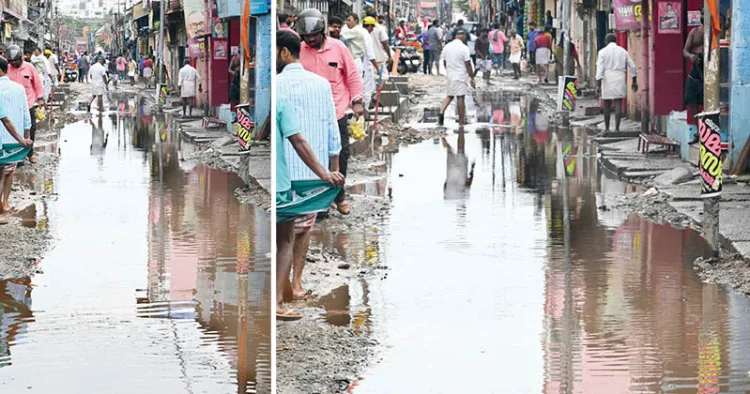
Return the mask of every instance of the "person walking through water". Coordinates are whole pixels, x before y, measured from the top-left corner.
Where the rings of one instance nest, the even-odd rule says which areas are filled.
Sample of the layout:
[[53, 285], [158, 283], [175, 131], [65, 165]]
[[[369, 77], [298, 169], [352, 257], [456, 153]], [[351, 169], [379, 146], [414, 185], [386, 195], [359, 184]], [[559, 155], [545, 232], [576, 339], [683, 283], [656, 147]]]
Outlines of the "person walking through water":
[[505, 67], [505, 55], [504, 51], [505, 47], [505, 43], [509, 41], [509, 39], [501, 29], [501, 25], [495, 22], [493, 30], [489, 34], [490, 41], [492, 45], [492, 61], [497, 70], [497, 75], [500, 76]]
[[438, 123], [440, 126], [444, 126], [444, 114], [455, 97], [457, 101], [458, 113], [458, 121], [459, 125], [464, 125], [466, 118], [465, 96], [470, 94], [469, 83], [473, 89], [476, 87], [474, 77], [469, 48], [464, 44], [466, 37], [466, 31], [463, 29], [456, 29], [453, 41], [447, 44], [443, 52], [443, 59], [446, 70], [447, 92], [447, 96], [442, 105]]
[[476, 64], [476, 68], [474, 76], [476, 77], [480, 71], [483, 71], [483, 78], [489, 87], [491, 84], [490, 80], [493, 64], [490, 52], [490, 42], [487, 30], [482, 28], [479, 38], [476, 41], [476, 53], [477, 59]]
[[[11, 81], [18, 83], [24, 87], [26, 94], [28, 107], [31, 119], [30, 138], [33, 142], [35, 138], [36, 128], [36, 112], [39, 107], [44, 108], [45, 104], [44, 91], [41, 79], [36, 70], [31, 64], [23, 61], [23, 53], [20, 47], [16, 45], [9, 45], [5, 53], [5, 56], [9, 64], [7, 75]], [[37, 163], [37, 159], [32, 148], [27, 157], [31, 164]]]
[[[696, 27], [690, 31], [683, 49], [683, 56], [687, 59], [691, 61], [691, 68], [685, 85], [684, 102], [689, 108], [689, 123], [693, 124], [690, 120], [698, 114], [704, 99], [704, 72], [703, 61], [704, 41], [703, 12], [701, 12], [701, 25]], [[699, 135], [697, 129], [695, 134], [691, 139], [689, 144], [696, 144], [699, 140]]]
[[94, 100], [97, 99], [100, 112], [103, 112], [103, 97], [108, 90], [108, 84], [107, 71], [103, 65], [105, 60], [103, 57], [99, 56], [96, 62], [89, 70], [89, 80], [91, 85], [92, 95], [87, 107], [89, 113], [91, 110], [91, 106]]
[[196, 69], [190, 65], [190, 60], [186, 59], [184, 62], [184, 66], [180, 69], [178, 77], [178, 87], [180, 88], [183, 117], [186, 116], [186, 107], [189, 107], [189, 115], [192, 116], [192, 110], [196, 103], [195, 102], [197, 94], [196, 91], [196, 85], [198, 85], [198, 92], [202, 93], [201, 79]]
[[637, 79], [637, 69], [635, 64], [626, 50], [616, 44], [616, 36], [611, 33], [606, 36], [605, 41], [606, 46], [598, 52], [596, 70], [597, 92], [604, 103], [604, 111], [605, 133], [610, 131], [610, 117], [613, 103], [615, 107], [615, 130], [619, 132], [622, 108], [622, 99], [627, 97], [627, 68], [630, 68], [632, 76], [632, 89], [634, 93], [638, 90]]
[[[284, 141], [289, 141], [300, 160], [322, 180], [338, 187], [344, 185], [345, 179], [341, 173], [335, 171], [329, 172], [317, 159], [309, 144], [302, 135], [298, 118], [294, 106], [276, 96], [276, 153], [275, 157], [276, 165], [276, 194], [275, 198], [277, 206], [288, 204], [293, 201], [292, 185], [285, 150]], [[294, 259], [295, 231], [295, 220], [283, 222], [277, 221], [276, 226], [277, 237], [276, 242], [277, 249], [276, 256], [276, 291], [277, 297], [276, 318], [282, 320], [297, 320], [302, 317], [300, 313], [284, 305], [284, 294], [287, 289]]]
[[536, 68], [538, 79], [539, 85], [543, 82], [548, 83], [548, 70], [552, 52], [552, 39], [548, 31], [544, 31], [546, 32], [538, 34], [534, 40], [534, 45]]
[[[322, 166], [332, 172], [338, 172], [341, 141], [331, 87], [326, 79], [304, 69], [298, 60], [301, 44], [299, 37], [287, 31], [278, 31], [276, 35], [277, 64], [276, 93], [279, 99], [288, 103], [295, 111], [300, 122], [299, 130]], [[307, 301], [311, 294], [303, 289], [302, 278], [310, 242], [311, 232], [316, 220], [316, 213], [310, 213], [295, 220], [294, 231], [295, 235], [292, 280], [285, 293], [285, 301]], [[301, 181], [316, 180], [320, 177], [302, 161], [291, 142], [285, 142], [285, 152], [289, 174], [291, 181]], [[306, 94], [299, 94], [302, 90]]]
[[[340, 172], [346, 177], [349, 157], [349, 144], [348, 117], [346, 113], [350, 108], [357, 118], [364, 114], [363, 96], [363, 82], [355, 63], [354, 59], [346, 46], [338, 40], [328, 39], [325, 33], [325, 19], [320, 11], [313, 9], [308, 9], [301, 12], [298, 16], [297, 31], [303, 40], [299, 59], [305, 69], [326, 78], [330, 83], [336, 109], [336, 116], [342, 144], [339, 160]], [[350, 205], [346, 198], [343, 188], [335, 200], [337, 210], [342, 214], [347, 216], [350, 212]]]
[[512, 31], [509, 40], [509, 47], [510, 53], [509, 60], [512, 66], [514, 74], [514, 79], [518, 80], [521, 75], [521, 69], [520, 65], [524, 46], [524, 41], [519, 34], [516, 33], [516, 31]]

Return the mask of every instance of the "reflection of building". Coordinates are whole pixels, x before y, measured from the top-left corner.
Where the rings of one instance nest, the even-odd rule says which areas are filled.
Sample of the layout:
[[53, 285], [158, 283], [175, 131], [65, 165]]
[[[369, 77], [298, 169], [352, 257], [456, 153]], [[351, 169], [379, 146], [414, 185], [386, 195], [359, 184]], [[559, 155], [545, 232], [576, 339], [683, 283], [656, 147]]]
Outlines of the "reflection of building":
[[30, 278], [19, 280], [10, 280], [0, 281], [0, 368], [8, 366], [12, 364], [10, 347], [16, 342], [17, 338], [24, 335], [27, 331], [27, 326], [32, 320], [33, 315], [31, 311], [31, 287], [28, 286]]

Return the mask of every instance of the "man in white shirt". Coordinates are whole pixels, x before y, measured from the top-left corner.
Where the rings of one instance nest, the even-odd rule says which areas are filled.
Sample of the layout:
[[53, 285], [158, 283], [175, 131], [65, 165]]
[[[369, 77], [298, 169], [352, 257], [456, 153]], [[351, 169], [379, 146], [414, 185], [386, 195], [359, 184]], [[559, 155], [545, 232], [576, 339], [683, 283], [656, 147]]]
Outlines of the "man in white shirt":
[[383, 25], [376, 23], [372, 29], [368, 28], [368, 22], [371, 18], [376, 21], [377, 15], [374, 10], [370, 9], [367, 12], [367, 17], [364, 21], [365, 26], [371, 33], [376, 59], [378, 65], [377, 69], [384, 65], [391, 63], [393, 62], [389, 41], [389, 37], [386, 29]]
[[50, 67], [50, 76], [52, 83], [52, 88], [56, 87], [59, 81], [60, 72], [59, 61], [57, 56], [51, 50], [47, 49], [44, 52], [44, 56], [48, 59]]
[[105, 60], [101, 55], [96, 59], [96, 63], [89, 68], [89, 79], [92, 91], [92, 96], [88, 106], [88, 111], [90, 112], [92, 102], [93, 104], [94, 99], [98, 99], [98, 103], [100, 112], [103, 112], [103, 96], [108, 89], [108, 85], [107, 72], [103, 64]]
[[347, 41], [347, 45], [352, 53], [356, 64], [363, 79], [363, 103], [365, 108], [369, 108], [369, 103], [375, 90], [374, 81], [374, 71], [378, 66], [372, 38], [369, 31], [361, 26], [359, 22], [359, 16], [355, 13], [350, 13], [345, 20], [346, 28], [342, 30], [342, 34]]
[[596, 77], [597, 83], [597, 92], [604, 103], [604, 110], [605, 132], [609, 132], [610, 116], [613, 103], [615, 108], [615, 117], [616, 121], [615, 130], [619, 132], [622, 108], [622, 99], [627, 97], [627, 68], [630, 68], [632, 77], [632, 89], [635, 93], [638, 89], [637, 80], [637, 67], [626, 50], [616, 44], [616, 36], [611, 33], [606, 36], [605, 40], [606, 46], [599, 51], [597, 59]]
[[444, 121], [444, 115], [447, 109], [455, 97], [457, 100], [459, 123], [460, 127], [465, 124], [465, 96], [470, 93], [469, 84], [475, 89], [474, 71], [471, 60], [469, 47], [464, 44], [466, 37], [466, 31], [462, 29], [456, 29], [453, 41], [446, 45], [442, 52], [444, 66], [446, 70], [447, 90], [447, 96], [443, 103], [439, 117], [439, 125], [443, 127]]
[[196, 69], [190, 65], [190, 60], [186, 59], [184, 62], [184, 66], [180, 69], [178, 77], [178, 86], [181, 92], [181, 98], [183, 117], [186, 116], [186, 106], [189, 106], [189, 115], [192, 116], [192, 111], [195, 104], [196, 90], [196, 82], [198, 86], [198, 92], [202, 93], [201, 79]]

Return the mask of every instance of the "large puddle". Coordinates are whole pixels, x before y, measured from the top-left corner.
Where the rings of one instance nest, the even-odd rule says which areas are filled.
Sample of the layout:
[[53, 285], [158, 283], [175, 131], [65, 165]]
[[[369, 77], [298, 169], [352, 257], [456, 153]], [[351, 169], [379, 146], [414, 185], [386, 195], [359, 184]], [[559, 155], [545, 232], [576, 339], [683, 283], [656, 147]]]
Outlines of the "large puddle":
[[[381, 195], [392, 188], [392, 209], [382, 231], [370, 229], [334, 234], [319, 229], [315, 238], [348, 259], [389, 267], [386, 278], [380, 274], [352, 281], [320, 299], [321, 323], [349, 326], [359, 335], [369, 335], [382, 342], [377, 364], [363, 373], [354, 393], [416, 392], [428, 393], [686, 393], [745, 392], [750, 391], [750, 299], [701, 282], [693, 270], [692, 260], [708, 251], [699, 234], [656, 224], [608, 207], [604, 196], [635, 189], [610, 178], [597, 167], [596, 149], [585, 130], [554, 130], [534, 102], [514, 94], [478, 96], [474, 105], [475, 121], [462, 139], [450, 130], [446, 148], [439, 139], [403, 148], [389, 158], [386, 181], [354, 188], [350, 191]], [[471, 162], [477, 162], [472, 186], [463, 187]]]
[[54, 202], [23, 208], [25, 225], [48, 226], [56, 241], [40, 263], [45, 273], [30, 279], [0, 282], [0, 393], [241, 393], [270, 392], [270, 228], [270, 219], [264, 212], [237, 202], [233, 191], [243, 183], [236, 175], [204, 167], [187, 165], [181, 158], [196, 147], [180, 140], [178, 133], [129, 97], [114, 98], [104, 116], [66, 126], [60, 132], [60, 171], [48, 179], [29, 178], [21, 180], [58, 194]]

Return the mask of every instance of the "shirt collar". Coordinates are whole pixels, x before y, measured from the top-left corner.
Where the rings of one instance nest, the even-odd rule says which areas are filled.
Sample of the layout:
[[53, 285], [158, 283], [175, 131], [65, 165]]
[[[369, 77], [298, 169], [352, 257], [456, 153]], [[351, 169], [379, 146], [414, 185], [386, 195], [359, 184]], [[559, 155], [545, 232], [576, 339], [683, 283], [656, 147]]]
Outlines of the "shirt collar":
[[282, 72], [283, 73], [284, 72], [296, 70], [304, 70], [304, 69], [301, 63], [297, 62], [293, 63], [292, 63], [285, 66]]

